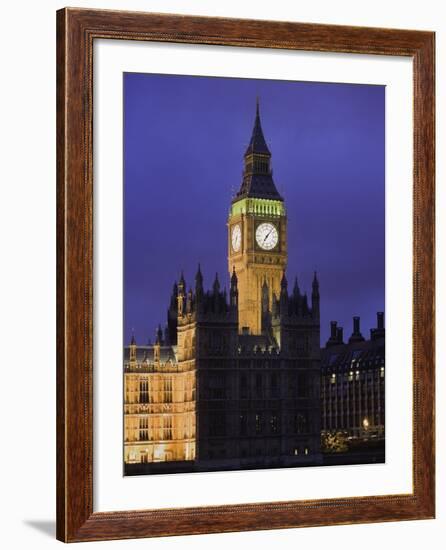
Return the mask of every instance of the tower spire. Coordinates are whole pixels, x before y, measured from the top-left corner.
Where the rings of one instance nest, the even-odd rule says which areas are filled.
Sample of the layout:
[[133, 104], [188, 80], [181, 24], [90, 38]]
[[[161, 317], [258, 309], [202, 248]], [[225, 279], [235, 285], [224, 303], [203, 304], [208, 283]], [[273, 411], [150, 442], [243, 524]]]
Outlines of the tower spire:
[[235, 266], [233, 266], [233, 270], [231, 278], [230, 287], [230, 303], [231, 307], [236, 308], [238, 307], [238, 281], [235, 269]]
[[132, 364], [136, 363], [136, 341], [134, 335], [133, 328], [132, 330], [132, 337], [130, 345], [130, 355], [129, 359]]
[[271, 158], [271, 154], [266, 143], [261, 124], [260, 115], [260, 109], [259, 98], [257, 95], [256, 100], [256, 113], [254, 125], [250, 142], [247, 149], [245, 153], [245, 157], [251, 154], [258, 153], [267, 155]]
[[186, 290], [186, 284], [183, 271], [182, 269], [180, 279], [178, 285], [178, 291], [181, 293], [185, 294]]
[[319, 299], [319, 282], [317, 277], [317, 273], [318, 272], [314, 271], [314, 275], [312, 285], [312, 296], [313, 300], [315, 299]]
[[285, 270], [283, 270], [282, 275], [281, 283], [281, 287], [282, 291], [287, 291], [287, 286], [288, 284], [286, 276]]
[[238, 279], [237, 278], [235, 267], [235, 265], [234, 264], [231, 278], [231, 286], [237, 286]]
[[158, 344], [162, 344], [163, 339], [162, 328], [161, 330], [161, 325], [159, 324], [156, 331], [156, 338], [155, 343]]
[[177, 301], [177, 312], [179, 317], [183, 316], [184, 312], [185, 305], [186, 299], [186, 285], [184, 275], [182, 270], [181, 272], [181, 276], [178, 284]]
[[297, 276], [296, 276], [294, 281], [293, 294], [294, 297], [297, 298], [300, 296], [300, 290], [299, 288]]
[[218, 276], [218, 272], [216, 272], [216, 273], [213, 285], [213, 291], [214, 295], [218, 295], [220, 291], [220, 284]]
[[316, 270], [315, 272], [314, 270], [314, 275], [312, 285], [312, 293], [311, 297], [312, 303], [312, 312], [314, 317], [318, 319], [320, 315], [320, 304], [319, 283]]
[[203, 292], [203, 275], [202, 275], [200, 263], [199, 262], [197, 272], [195, 278], [195, 285], [196, 293], [198, 293], [202, 294]]
[[244, 155], [244, 160], [245, 164], [244, 169], [242, 185], [234, 200], [236, 201], [242, 198], [249, 197], [283, 201], [275, 186], [272, 176], [271, 165], [271, 155], [265, 139], [261, 123], [259, 98], [257, 96], [256, 103], [256, 111], [254, 123], [250, 141]]

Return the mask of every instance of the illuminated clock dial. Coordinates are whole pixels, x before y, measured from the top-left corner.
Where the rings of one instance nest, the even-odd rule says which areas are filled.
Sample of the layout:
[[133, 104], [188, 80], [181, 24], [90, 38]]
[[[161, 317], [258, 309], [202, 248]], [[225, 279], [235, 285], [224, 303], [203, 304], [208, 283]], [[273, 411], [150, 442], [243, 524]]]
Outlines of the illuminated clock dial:
[[262, 223], [257, 227], [256, 232], [256, 239], [257, 243], [262, 249], [267, 250], [271, 250], [275, 248], [278, 242], [278, 233], [277, 229], [273, 224], [269, 223]]
[[238, 252], [240, 250], [241, 246], [241, 228], [239, 224], [236, 224], [232, 229], [231, 235], [231, 239], [232, 247], [234, 252]]

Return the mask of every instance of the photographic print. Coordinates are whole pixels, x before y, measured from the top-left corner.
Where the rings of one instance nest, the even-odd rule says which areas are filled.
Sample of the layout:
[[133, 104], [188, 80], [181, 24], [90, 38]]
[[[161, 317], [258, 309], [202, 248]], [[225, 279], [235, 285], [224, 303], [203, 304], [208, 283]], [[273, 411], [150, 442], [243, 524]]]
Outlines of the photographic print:
[[123, 475], [134, 475], [379, 463], [385, 460], [385, 86], [158, 74], [124, 73], [124, 214]]

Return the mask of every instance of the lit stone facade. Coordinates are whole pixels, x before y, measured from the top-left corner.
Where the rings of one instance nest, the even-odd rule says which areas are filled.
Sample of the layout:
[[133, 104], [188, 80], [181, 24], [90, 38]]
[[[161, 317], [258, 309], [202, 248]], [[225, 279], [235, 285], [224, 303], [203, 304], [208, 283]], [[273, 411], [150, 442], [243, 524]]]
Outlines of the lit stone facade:
[[193, 362], [178, 361], [175, 348], [163, 346], [158, 342], [153, 346], [137, 346], [133, 340], [127, 349], [124, 364], [124, 413], [125, 463], [149, 463], [171, 461], [186, 461], [195, 459], [196, 451], [196, 375]]
[[365, 340], [360, 331], [359, 317], [354, 317], [353, 332], [347, 343], [343, 343], [343, 332], [336, 322], [331, 322], [331, 336], [321, 354], [322, 359], [321, 370], [322, 434], [329, 432], [343, 433], [350, 438], [358, 440], [383, 439], [385, 435], [385, 340], [384, 315], [380, 311], [377, 315], [377, 327], [371, 330], [370, 340]]

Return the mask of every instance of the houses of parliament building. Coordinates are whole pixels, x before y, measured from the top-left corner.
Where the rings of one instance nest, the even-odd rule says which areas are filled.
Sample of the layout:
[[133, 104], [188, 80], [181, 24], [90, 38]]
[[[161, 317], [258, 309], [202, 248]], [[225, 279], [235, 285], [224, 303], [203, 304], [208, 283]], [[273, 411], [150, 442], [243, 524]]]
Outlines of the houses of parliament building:
[[187, 286], [183, 274], [174, 285], [168, 306], [166, 326], [158, 329], [154, 344], [138, 345], [134, 338], [124, 351], [124, 474], [168, 472], [248, 469], [321, 464], [321, 399], [320, 300], [318, 279], [315, 272], [310, 297], [300, 291], [297, 280], [290, 286], [286, 277], [287, 257], [287, 217], [284, 199], [277, 190], [272, 176], [271, 155], [263, 134], [257, 102], [255, 121], [251, 139], [244, 156], [244, 169], [241, 185], [230, 206], [228, 221], [228, 269], [230, 281], [228, 294], [216, 275], [210, 289], [206, 289], [199, 265], [192, 285]]

